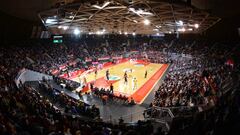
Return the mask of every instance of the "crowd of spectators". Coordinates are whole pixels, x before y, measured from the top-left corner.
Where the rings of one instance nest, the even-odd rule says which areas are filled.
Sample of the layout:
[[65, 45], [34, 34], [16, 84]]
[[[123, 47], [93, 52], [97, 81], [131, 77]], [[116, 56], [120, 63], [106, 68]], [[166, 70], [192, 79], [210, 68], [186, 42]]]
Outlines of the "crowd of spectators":
[[[193, 43], [184, 43], [180, 42], [174, 43], [167, 49], [177, 54], [172, 56], [168, 59], [171, 59], [171, 65], [167, 74], [164, 79], [163, 83], [160, 87], [155, 93], [155, 100], [153, 101], [153, 105], [163, 107], [189, 106], [206, 105], [214, 105], [218, 99], [217, 95], [222, 92], [221, 88], [224, 84], [224, 83], [228, 82], [232, 75], [232, 71], [236, 69], [230, 64], [226, 64], [227, 58], [227, 53], [237, 46], [237, 45], [228, 48], [224, 48], [224, 52], [221, 48], [213, 48], [213, 46], [209, 46], [201, 42], [198, 43], [194, 41]], [[199, 45], [203, 44], [203, 46]]]
[[70, 115], [68, 111], [63, 112], [60, 110], [33, 88], [29, 86], [25, 86], [20, 89], [3, 90], [2, 88], [0, 91], [0, 134], [5, 135], [28, 135], [32, 134], [39, 135], [44, 135], [46, 134], [53, 135], [106, 135], [115, 134], [113, 135], [122, 134], [129, 134], [133, 133], [135, 134], [143, 132], [153, 132], [153, 129], [148, 128], [152, 126], [150, 122], [140, 122], [135, 126], [128, 126], [123, 124], [115, 125], [104, 123], [98, 118], [90, 120], [86, 119], [80, 118], [74, 113]]
[[121, 95], [115, 95], [113, 92], [113, 90], [107, 89], [102, 88], [100, 89], [96, 87], [94, 89], [93, 87], [92, 93], [103, 100], [103, 103], [106, 103], [108, 100], [113, 101], [113, 100], [117, 102], [129, 103], [128, 99], [129, 98], [124, 95], [119, 94]]
[[[172, 40], [168, 41], [140, 40], [141, 39], [132, 41], [126, 45], [122, 43], [126, 41], [116, 40], [115, 38], [109, 39], [105, 45], [100, 44], [106, 41], [100, 38], [98, 42], [90, 38], [91, 39], [78, 42], [68, 43], [60, 45], [55, 45], [51, 43], [43, 43], [39, 42], [28, 43], [32, 46], [20, 46], [1, 47], [0, 54], [1, 61], [0, 70], [0, 101], [0, 134], [49, 134], [53, 135], [61, 134], [72, 135], [70, 134], [81, 135], [102, 134], [106, 135], [115, 134], [138, 134], [153, 133], [153, 128], [151, 123], [147, 122], [139, 122], [136, 126], [116, 125], [101, 122], [100, 117], [94, 117], [99, 115], [98, 109], [94, 106], [88, 106], [83, 103], [70, 98], [62, 93], [58, 93], [45, 82], [39, 87], [56, 99], [54, 100], [65, 106], [63, 110], [55, 106], [54, 102], [41, 95], [35, 88], [22, 84], [20, 88], [16, 87], [14, 80], [19, 70], [26, 68], [43, 73], [52, 74], [51, 71], [56, 70], [60, 71], [58, 76], [66, 71], [72, 71], [90, 67], [85, 61], [86, 58], [97, 59], [95, 58], [108, 56], [112, 57], [122, 55], [129, 51], [141, 51], [140, 57], [148, 58], [150, 61], [158, 63], [171, 63], [169, 70], [161, 86], [155, 93], [154, 106], [166, 107], [179, 106], [193, 106], [205, 104], [216, 104], [218, 94], [221, 90], [224, 80], [231, 78], [235, 66], [225, 64], [226, 60], [230, 57], [229, 53], [237, 48], [237, 45], [226, 48], [226, 44], [220, 45], [207, 42], [198, 41]], [[68, 88], [73, 89], [79, 86], [79, 84], [55, 76], [55, 80], [58, 84], [65, 83]], [[98, 96], [102, 96], [106, 95], [111, 98], [112, 93], [111, 91], [94, 88], [94, 93]], [[95, 121], [83, 120], [78, 117], [79, 114], [87, 114]]]
[[64, 109], [61, 109], [66, 113], [68, 114], [72, 114], [86, 116], [93, 118], [99, 117], [99, 109], [94, 105], [92, 105], [92, 106], [85, 103], [83, 101], [72, 98], [64, 93], [65, 92], [52, 88], [52, 87], [50, 83], [46, 81], [44, 81], [39, 83], [39, 87], [40, 93], [42, 90], [43, 94], [44, 94], [48, 95], [51, 99], [54, 104], [57, 104]]

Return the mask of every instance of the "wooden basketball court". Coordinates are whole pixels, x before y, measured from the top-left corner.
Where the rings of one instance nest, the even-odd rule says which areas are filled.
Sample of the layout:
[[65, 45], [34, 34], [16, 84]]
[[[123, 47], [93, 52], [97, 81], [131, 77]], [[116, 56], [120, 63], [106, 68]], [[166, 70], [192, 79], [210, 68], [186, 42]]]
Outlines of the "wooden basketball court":
[[[156, 83], [162, 76], [166, 70], [168, 66], [167, 64], [158, 64], [145, 62], [140, 60], [133, 62], [129, 61], [127, 61], [117, 64], [113, 64], [107, 67], [103, 67], [103, 68], [98, 70], [96, 75], [94, 71], [92, 71], [86, 72], [75, 78], [71, 79], [78, 82], [80, 82], [84, 80], [89, 84], [89, 83], [93, 83], [95, 87], [109, 89], [111, 83], [114, 87], [114, 94], [116, 95], [120, 95], [120, 94], [124, 95], [128, 97], [133, 97], [136, 103], [141, 104], [147, 96], [151, 91]], [[106, 72], [108, 69], [110, 74], [109, 77], [109, 81], [107, 81], [106, 76]], [[124, 73], [126, 72], [127, 74], [127, 82], [125, 82], [124, 77]], [[146, 79], [145, 77], [145, 73], [147, 72]]]

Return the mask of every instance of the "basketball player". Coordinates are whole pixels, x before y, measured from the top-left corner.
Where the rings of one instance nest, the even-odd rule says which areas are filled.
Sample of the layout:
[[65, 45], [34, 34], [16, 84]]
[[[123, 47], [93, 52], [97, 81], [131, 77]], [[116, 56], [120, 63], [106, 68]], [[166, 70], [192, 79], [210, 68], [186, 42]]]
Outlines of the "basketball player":
[[127, 75], [127, 71], [125, 71], [124, 76], [124, 84], [127, 84], [128, 82]]
[[114, 88], [111, 82], [110, 88], [110, 92], [113, 93], [113, 90]]
[[96, 67], [94, 72], [95, 74], [95, 80], [96, 82], [97, 74], [97, 69]]
[[106, 74], [106, 78], [108, 82], [109, 80], [109, 69], [107, 69]]
[[146, 69], [144, 78], [147, 78], [147, 71]]
[[133, 60], [132, 61], [132, 57], [129, 61], [129, 64], [131, 64]]
[[70, 78], [70, 74], [67, 68], [67, 78]]
[[137, 80], [135, 76], [133, 79], [133, 90], [137, 89]]
[[85, 77], [84, 75], [83, 82], [84, 80], [84, 85], [88, 84], [87, 83], [86, 75]]

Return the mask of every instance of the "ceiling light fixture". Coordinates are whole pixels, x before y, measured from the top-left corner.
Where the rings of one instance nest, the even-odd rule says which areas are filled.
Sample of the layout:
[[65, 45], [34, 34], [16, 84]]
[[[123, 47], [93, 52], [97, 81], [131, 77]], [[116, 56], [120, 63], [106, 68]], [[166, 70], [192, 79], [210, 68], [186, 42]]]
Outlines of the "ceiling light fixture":
[[96, 34], [99, 35], [101, 34], [101, 31], [97, 31]]
[[69, 29], [68, 28], [68, 26], [63, 26], [62, 28], [65, 30]]
[[195, 28], [199, 28], [199, 24], [195, 24], [194, 26]]
[[75, 30], [74, 28], [74, 34], [76, 35], [80, 34], [80, 30], [76, 28]]
[[96, 34], [98, 35], [103, 35], [104, 34], [106, 30], [104, 29], [100, 31], [97, 31]]
[[184, 28], [180, 28], [176, 30], [180, 32], [185, 32], [187, 30]]
[[149, 25], [150, 23], [151, 22], [147, 19], [145, 19], [144, 22], [145, 25]]

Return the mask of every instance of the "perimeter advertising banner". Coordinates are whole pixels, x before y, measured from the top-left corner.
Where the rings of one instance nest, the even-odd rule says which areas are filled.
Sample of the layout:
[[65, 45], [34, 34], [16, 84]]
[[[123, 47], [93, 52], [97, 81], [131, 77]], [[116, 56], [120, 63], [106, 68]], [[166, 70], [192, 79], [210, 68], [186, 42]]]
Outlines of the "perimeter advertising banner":
[[[112, 59], [115, 60], [123, 59], [123, 56], [113, 56], [115, 57], [110, 58], [112, 57], [103, 57], [96, 59], [99, 61], [103, 62], [107, 61], [111, 61]], [[92, 58], [85, 58], [85, 62], [92, 62], [93, 61]]]

